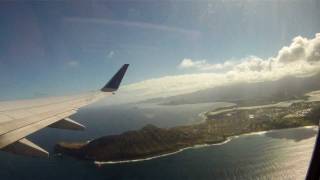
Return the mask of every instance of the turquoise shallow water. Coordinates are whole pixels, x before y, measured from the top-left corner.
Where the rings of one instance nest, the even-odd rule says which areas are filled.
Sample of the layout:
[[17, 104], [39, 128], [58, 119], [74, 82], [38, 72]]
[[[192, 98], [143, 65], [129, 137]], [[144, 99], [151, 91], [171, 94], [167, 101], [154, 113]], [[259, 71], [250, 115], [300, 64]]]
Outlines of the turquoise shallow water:
[[[58, 157], [52, 156], [48, 159], [34, 158], [13, 155], [8, 153], [0, 152], [0, 179], [75, 179], [79, 180], [84, 179], [101, 179], [105, 180], [110, 179], [303, 179], [307, 169], [311, 154], [317, 130], [314, 128], [298, 128], [270, 132], [263, 134], [245, 135], [234, 138], [229, 142], [225, 144], [201, 148], [189, 149], [174, 155], [141, 162], [118, 164], [110, 164], [99, 167], [95, 166], [92, 162], [81, 161], [68, 157]], [[108, 134], [119, 133], [129, 129], [137, 129], [148, 123], [158, 122], [159, 118], [166, 119], [158, 126], [172, 126], [182, 124], [188, 114], [178, 115], [183, 113], [170, 113], [166, 110], [156, 109], [147, 109], [136, 107], [109, 107], [104, 109], [88, 110], [83, 110], [74, 118], [81, 122], [86, 122], [88, 129], [84, 132], [74, 132], [59, 130], [45, 129], [29, 137], [30, 139], [44, 147], [51, 150], [55, 142], [62, 140], [84, 140]], [[186, 107], [190, 114], [198, 114], [201, 110], [211, 108], [210, 106], [205, 106], [201, 108]], [[176, 121], [169, 121], [172, 117]], [[186, 121], [194, 121], [190, 119]]]

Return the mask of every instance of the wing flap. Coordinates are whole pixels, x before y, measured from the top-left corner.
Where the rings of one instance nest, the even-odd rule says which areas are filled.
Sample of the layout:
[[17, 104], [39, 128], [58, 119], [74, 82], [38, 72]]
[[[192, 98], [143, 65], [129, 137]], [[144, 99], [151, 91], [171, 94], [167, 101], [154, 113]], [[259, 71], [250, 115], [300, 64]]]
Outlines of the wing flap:
[[[69, 109], [62, 109], [58, 110], [52, 111], [36, 114], [19, 119], [17, 119], [4, 123], [0, 124], [1, 128], [0, 129], [0, 134], [3, 135], [11, 131], [13, 131], [26, 126], [31, 125], [35, 123], [48, 118], [53, 117], [59, 113], [67, 111]], [[1, 135], [0, 137], [1, 139]]]
[[22, 127], [13, 131], [8, 132], [0, 136], [0, 148], [2, 148], [23, 138], [26, 136], [35, 132], [50, 125], [51, 124], [56, 122], [77, 112], [73, 110], [70, 111], [64, 112], [42, 120]]
[[104, 97], [109, 93], [96, 92], [94, 93], [90, 93], [83, 97], [82, 95], [80, 99], [74, 99], [67, 101], [63, 100], [58, 102], [42, 105], [38, 105], [30, 107], [26, 109], [11, 109], [10, 111], [0, 112], [0, 136], [10, 131], [12, 131], [36, 122], [50, 117], [62, 112], [76, 110], [81, 107], [91, 103]]
[[49, 153], [45, 150], [25, 138], [24, 138], [20, 140], [3, 148], [3, 150], [9, 152], [17, 154], [30, 156], [37, 157], [48, 157], [49, 155]]
[[65, 119], [58, 121], [48, 126], [48, 127], [61, 129], [78, 130], [84, 130], [85, 128], [85, 126], [79, 123], [74, 121], [69, 118], [65, 118]]

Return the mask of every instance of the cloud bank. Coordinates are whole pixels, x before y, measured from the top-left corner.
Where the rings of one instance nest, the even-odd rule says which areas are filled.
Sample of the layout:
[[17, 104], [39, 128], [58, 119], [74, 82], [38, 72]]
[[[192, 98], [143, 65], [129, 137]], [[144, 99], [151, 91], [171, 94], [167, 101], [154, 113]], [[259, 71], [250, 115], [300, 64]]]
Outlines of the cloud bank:
[[225, 70], [233, 67], [235, 63], [230, 61], [225, 61], [224, 63], [212, 64], [207, 63], [207, 60], [194, 60], [186, 58], [181, 61], [181, 62], [178, 66], [178, 68], [183, 69], [190, 69], [194, 68], [205, 71], [212, 70]]
[[229, 61], [219, 64], [211, 64], [204, 60], [194, 60], [187, 58], [182, 60], [177, 69], [195, 69], [197, 73], [172, 76], [167, 76], [143, 81], [123, 86], [120, 92], [122, 97], [128, 101], [133, 101], [159, 97], [163, 97], [187, 93], [209, 88], [241, 82], [256, 82], [277, 80], [289, 75], [296, 76], [310, 76], [320, 71], [320, 33], [317, 33], [313, 39], [308, 39], [300, 36], [294, 37], [291, 44], [280, 49], [275, 57], [264, 59], [255, 56], [251, 56], [234, 61]]

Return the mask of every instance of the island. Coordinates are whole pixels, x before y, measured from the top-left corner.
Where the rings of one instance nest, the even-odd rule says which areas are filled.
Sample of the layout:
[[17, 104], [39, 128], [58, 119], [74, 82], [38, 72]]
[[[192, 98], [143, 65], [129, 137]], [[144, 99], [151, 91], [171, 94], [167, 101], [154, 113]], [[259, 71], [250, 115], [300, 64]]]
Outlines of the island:
[[207, 145], [219, 143], [227, 141], [230, 137], [247, 133], [271, 130], [276, 129], [290, 128], [304, 126], [317, 125], [320, 115], [320, 102], [298, 101], [285, 106], [281, 103], [261, 106], [241, 107], [236, 106], [217, 109], [205, 113], [203, 122], [197, 124], [173, 127], [174, 128], [160, 128], [153, 125], [147, 125], [140, 130], [124, 132], [123, 134], [104, 136], [87, 142], [61, 142], [55, 145], [55, 153], [64, 154], [72, 156], [80, 159], [109, 162], [117, 162], [135, 160], [148, 158], [176, 152], [189, 147], [193, 147], [199, 145]]

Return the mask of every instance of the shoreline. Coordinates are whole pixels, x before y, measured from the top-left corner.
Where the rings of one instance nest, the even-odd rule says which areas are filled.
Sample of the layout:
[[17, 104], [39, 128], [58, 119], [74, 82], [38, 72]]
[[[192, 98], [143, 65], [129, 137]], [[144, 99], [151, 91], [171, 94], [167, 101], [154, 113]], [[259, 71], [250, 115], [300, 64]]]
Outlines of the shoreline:
[[[186, 147], [170, 153], [167, 153], [144, 158], [130, 160], [110, 161], [94, 161], [94, 164], [100, 166], [106, 164], [130, 163], [144, 161], [150, 160], [154, 159], [168, 156], [176, 154], [185, 150], [190, 149], [205, 147], [217, 145], [222, 145], [227, 143], [231, 141], [232, 139], [237, 138], [241, 136], [252, 135], [263, 135], [267, 133], [272, 132], [278, 131], [286, 129], [305, 128], [314, 128], [318, 126], [314, 126], [310, 125], [312, 126], [303, 126], [291, 128], [276, 129], [272, 129], [270, 130], [253, 132], [240, 134], [227, 137], [224, 141], [218, 143], [208, 144], [202, 144]], [[296, 102], [300, 102], [309, 101], [307, 100], [297, 99], [299, 100], [291, 100], [270, 104], [253, 106], [249, 106], [237, 107], [237, 105], [236, 104], [227, 106], [225, 106], [229, 108], [220, 110], [219, 109], [209, 112], [210, 111], [205, 111], [198, 114], [198, 118], [199, 116], [201, 120], [195, 123], [196, 124], [202, 123], [206, 121], [207, 119], [207, 114], [215, 115], [218, 114], [223, 113], [234, 110], [244, 110], [260, 108], [279, 107], [287, 107], [291, 105]], [[310, 97], [307, 99], [311, 98], [313, 94], [309, 94], [313, 92], [306, 93], [306, 95]], [[316, 95], [313, 96], [317, 96], [317, 93]]]
[[231, 136], [227, 138], [223, 141], [218, 143], [208, 144], [201, 144], [183, 148], [178, 150], [174, 152], [158, 155], [146, 158], [136, 159], [131, 160], [111, 161], [94, 161], [94, 164], [98, 166], [109, 164], [115, 164], [132, 163], [146, 161], [159, 158], [165, 157], [180, 153], [181, 152], [185, 150], [192, 149], [202, 148], [205, 147], [216, 146], [225, 144], [236, 138], [238, 138], [241, 136], [259, 135], [263, 135], [267, 133], [279, 131], [288, 129], [292, 129], [307, 128], [305, 129], [317, 128], [317, 126], [315, 125], [313, 126], [305, 126], [290, 128], [278, 129], [274, 129], [265, 131], [261, 131], [246, 133], [238, 135]]
[[146, 158], [130, 160], [112, 161], [94, 161], [94, 164], [98, 165], [111, 164], [131, 163], [137, 162], [150, 160], [154, 159], [168, 156], [176, 154], [188, 149], [193, 149], [205, 147], [217, 145], [222, 145], [227, 143], [233, 139], [229, 137], [227, 139], [221, 142], [212, 144], [201, 144], [188, 147], [183, 148], [178, 150], [174, 152], [163, 154]]

